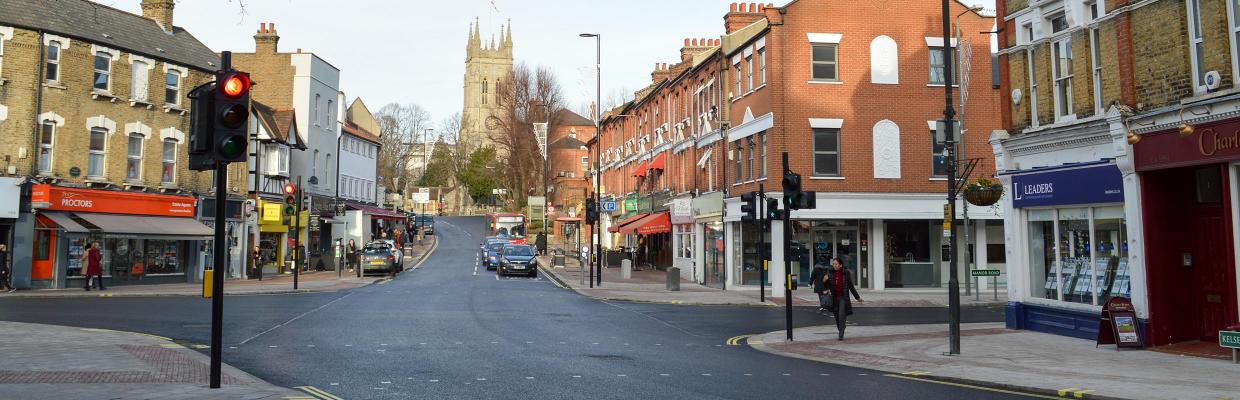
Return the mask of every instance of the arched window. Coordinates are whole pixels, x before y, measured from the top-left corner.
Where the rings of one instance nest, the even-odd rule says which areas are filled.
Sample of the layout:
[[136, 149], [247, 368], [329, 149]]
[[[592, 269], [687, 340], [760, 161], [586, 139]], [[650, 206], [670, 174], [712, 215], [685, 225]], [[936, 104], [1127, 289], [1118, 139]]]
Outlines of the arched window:
[[484, 78], [482, 82], [482, 104], [486, 104], [487, 102], [488, 85], [488, 81]]

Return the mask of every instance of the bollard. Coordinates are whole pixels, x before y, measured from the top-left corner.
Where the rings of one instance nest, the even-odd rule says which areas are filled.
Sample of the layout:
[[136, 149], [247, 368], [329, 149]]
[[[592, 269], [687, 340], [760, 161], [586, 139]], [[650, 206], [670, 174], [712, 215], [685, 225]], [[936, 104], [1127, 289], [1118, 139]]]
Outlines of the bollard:
[[667, 269], [666, 274], [667, 284], [666, 282], [667, 290], [672, 291], [680, 291], [680, 269], [677, 267], [671, 267]]
[[625, 280], [631, 279], [632, 269], [632, 261], [629, 259], [623, 259], [621, 262], [621, 274], [622, 279], [627, 279]]

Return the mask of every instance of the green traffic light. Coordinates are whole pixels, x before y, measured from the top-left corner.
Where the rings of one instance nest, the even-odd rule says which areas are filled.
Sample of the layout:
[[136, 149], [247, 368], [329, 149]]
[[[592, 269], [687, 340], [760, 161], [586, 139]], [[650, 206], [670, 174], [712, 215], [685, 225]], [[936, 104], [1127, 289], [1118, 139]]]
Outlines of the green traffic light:
[[246, 145], [243, 135], [234, 135], [224, 138], [221, 142], [219, 147], [220, 155], [226, 159], [237, 159], [242, 157], [245, 155]]
[[286, 205], [283, 209], [284, 215], [289, 216], [291, 216], [295, 214], [295, 207], [292, 205]]

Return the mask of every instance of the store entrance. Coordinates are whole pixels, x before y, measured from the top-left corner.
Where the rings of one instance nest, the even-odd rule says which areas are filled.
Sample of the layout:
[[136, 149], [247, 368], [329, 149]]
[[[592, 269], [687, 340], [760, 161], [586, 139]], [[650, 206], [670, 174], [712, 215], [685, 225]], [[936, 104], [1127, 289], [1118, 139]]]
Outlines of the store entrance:
[[858, 249], [859, 243], [859, 231], [855, 228], [829, 228], [815, 230], [813, 242], [810, 251], [813, 263], [801, 263], [801, 276], [809, 278], [813, 265], [823, 265], [829, 268], [831, 258], [839, 258], [843, 267], [849, 271], [854, 283], [859, 287], [868, 287], [867, 283], [859, 274], [860, 262]]
[[1210, 166], [1182, 168], [1143, 173], [1143, 188], [1146, 210], [1146, 230], [1149, 262], [1152, 344], [1157, 345], [1196, 340], [1216, 341], [1219, 330], [1236, 322], [1235, 268], [1233, 260], [1231, 217], [1229, 212], [1230, 194], [1226, 165], [1219, 164]]

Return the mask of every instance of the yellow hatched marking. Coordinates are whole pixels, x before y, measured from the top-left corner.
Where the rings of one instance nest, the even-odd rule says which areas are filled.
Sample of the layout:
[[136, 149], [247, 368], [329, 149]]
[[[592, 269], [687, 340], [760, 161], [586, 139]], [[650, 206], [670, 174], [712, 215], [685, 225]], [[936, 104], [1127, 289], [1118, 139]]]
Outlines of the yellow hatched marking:
[[319, 399], [326, 400], [345, 400], [340, 397], [313, 386], [299, 386], [294, 389], [299, 389], [312, 395]]

